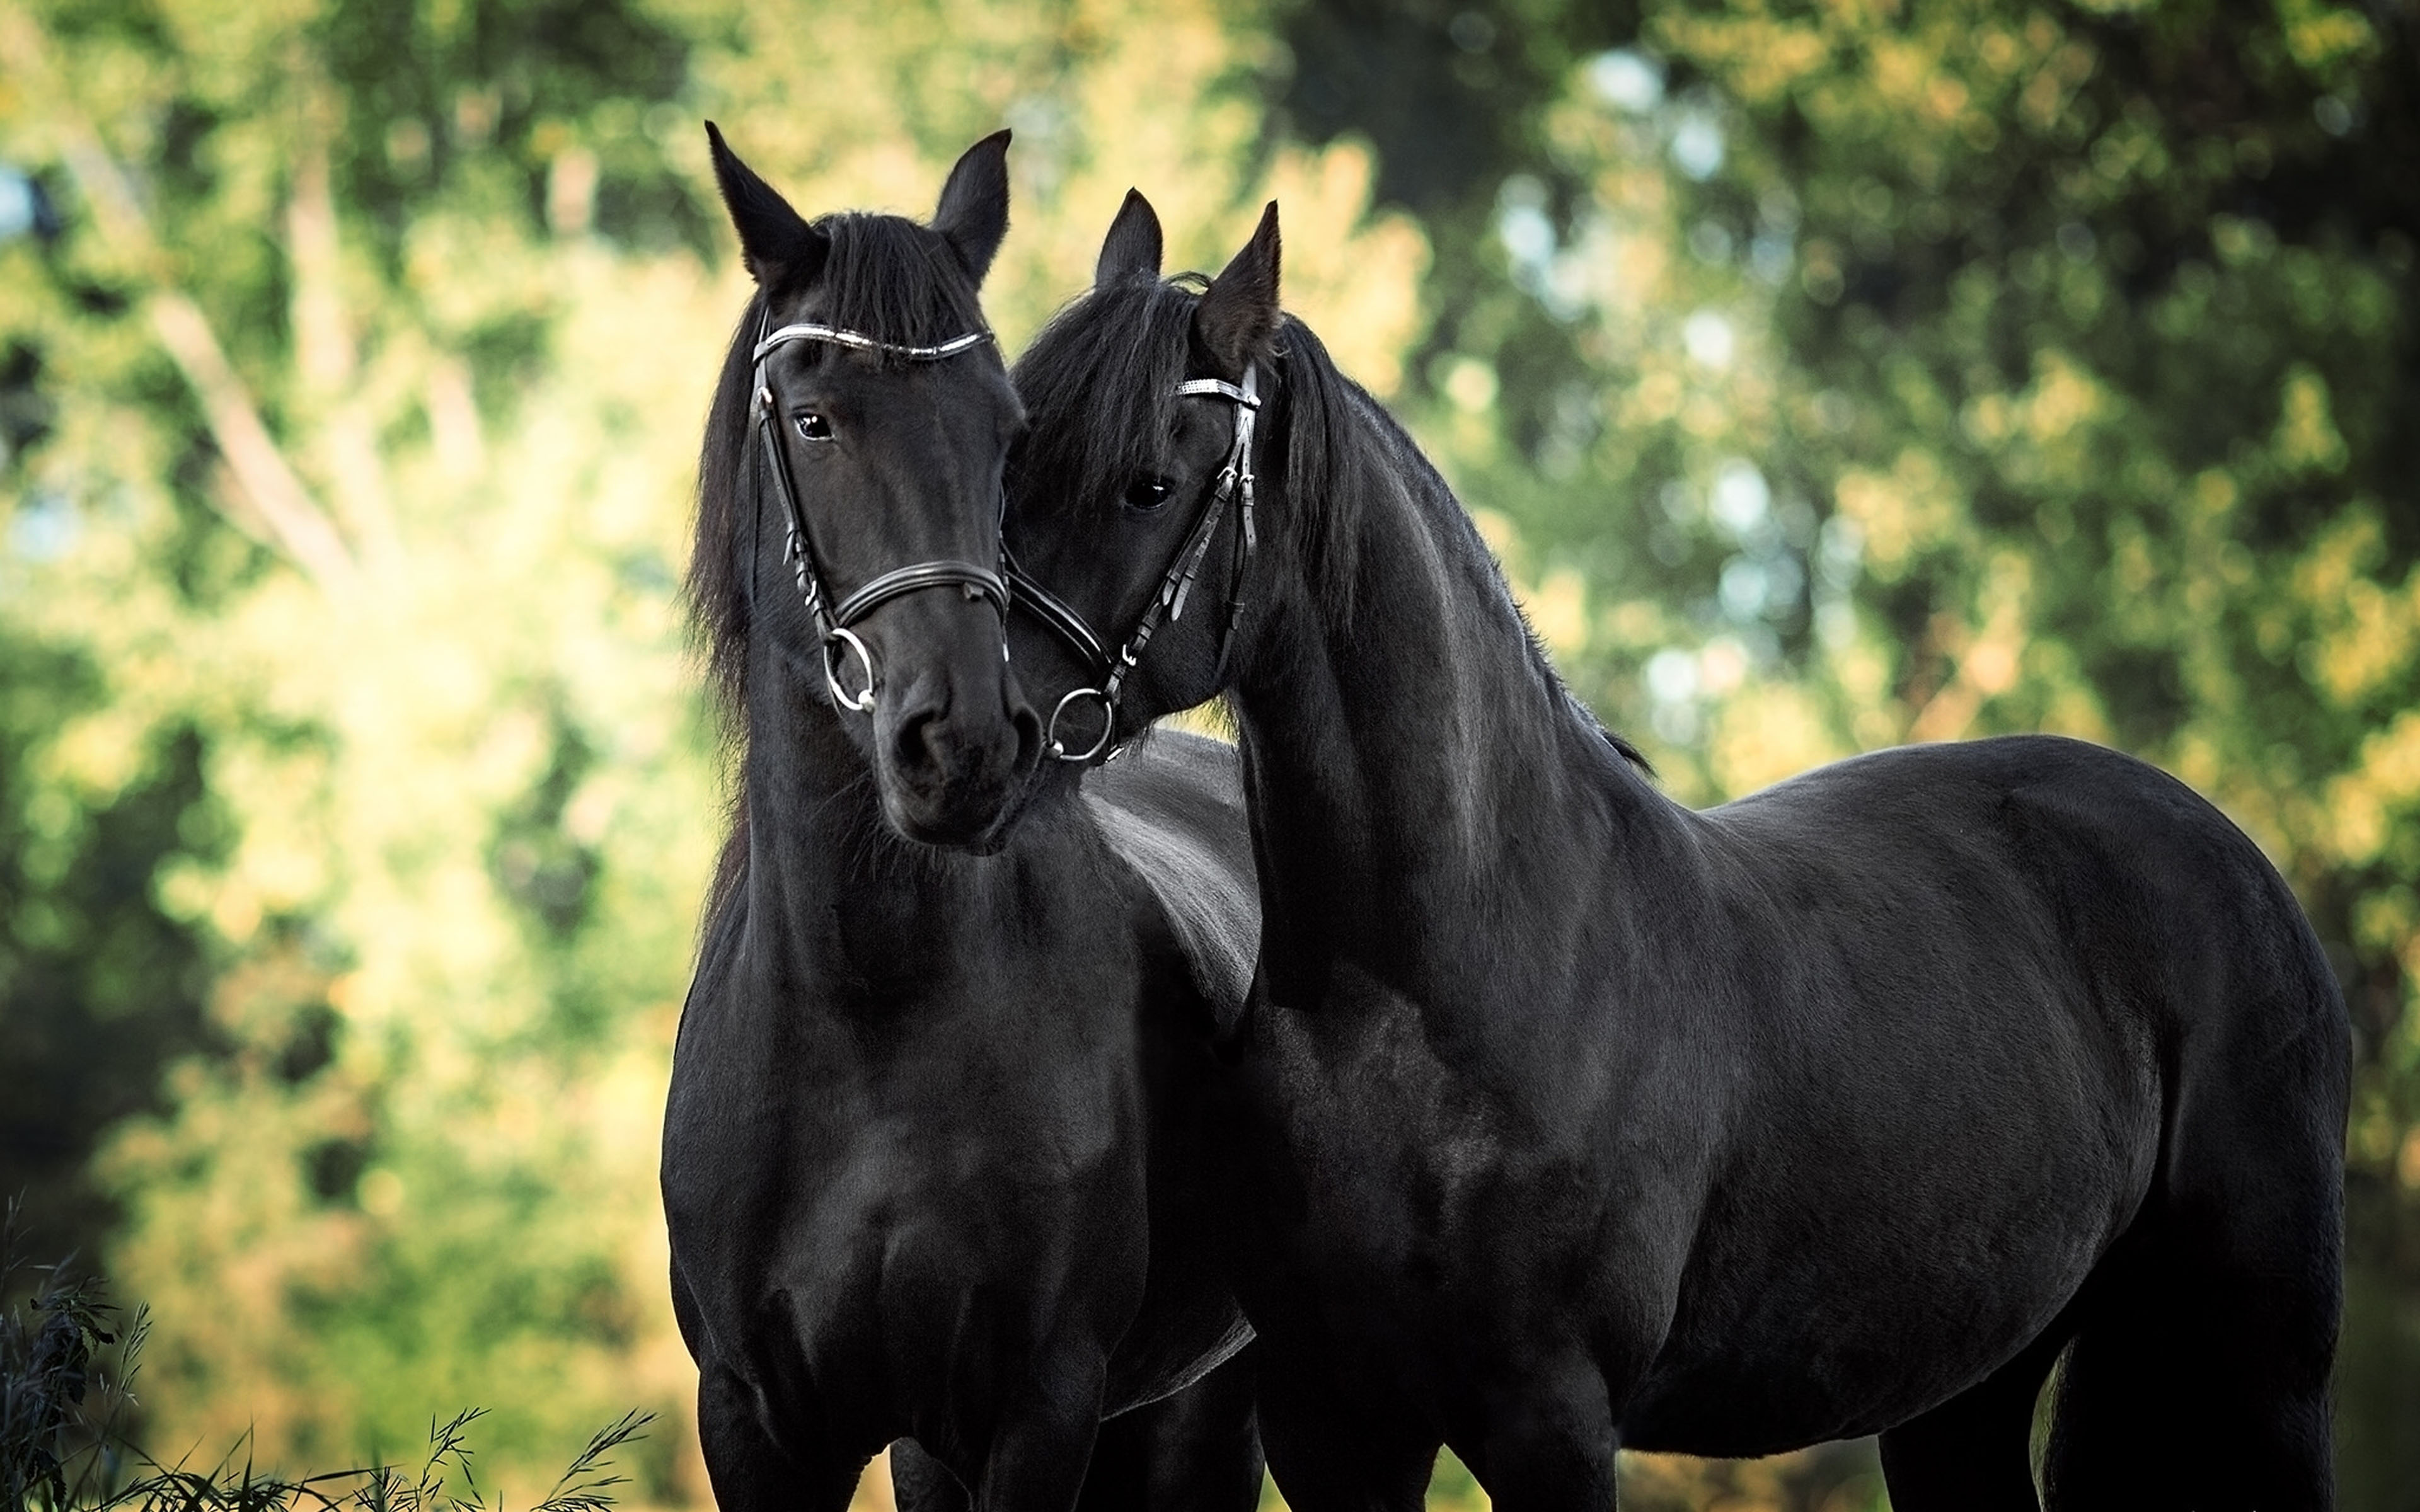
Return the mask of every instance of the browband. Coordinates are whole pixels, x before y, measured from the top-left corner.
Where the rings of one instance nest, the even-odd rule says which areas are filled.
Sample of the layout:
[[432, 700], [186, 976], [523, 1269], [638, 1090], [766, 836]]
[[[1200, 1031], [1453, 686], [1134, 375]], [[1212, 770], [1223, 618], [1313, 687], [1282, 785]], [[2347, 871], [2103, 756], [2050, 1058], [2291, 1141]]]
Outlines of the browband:
[[1218, 378], [1196, 378], [1184, 380], [1176, 386], [1175, 393], [1181, 395], [1222, 396], [1249, 409], [1256, 410], [1262, 406], [1255, 391], [1254, 375], [1248, 370], [1245, 384], [1240, 387]]
[[795, 323], [771, 331], [755, 345], [751, 362], [761, 363], [771, 350], [791, 341], [813, 341], [906, 358], [911, 361], [936, 361], [954, 356], [994, 339], [990, 331], [974, 331], [936, 346], [920, 347], [887, 342], [855, 332], [815, 323]]

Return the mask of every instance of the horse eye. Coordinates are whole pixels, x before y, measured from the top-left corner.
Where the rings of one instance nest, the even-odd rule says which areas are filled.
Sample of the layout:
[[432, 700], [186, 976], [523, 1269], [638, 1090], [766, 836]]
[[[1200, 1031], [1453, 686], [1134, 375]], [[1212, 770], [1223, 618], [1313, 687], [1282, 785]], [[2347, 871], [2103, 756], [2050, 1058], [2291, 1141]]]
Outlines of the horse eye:
[[1164, 477], [1148, 476], [1136, 479], [1125, 491], [1125, 501], [1127, 506], [1141, 511], [1156, 510], [1167, 501], [1172, 490], [1172, 484]]
[[829, 441], [834, 440], [834, 432], [828, 418], [818, 413], [801, 412], [795, 417], [794, 423], [797, 432], [803, 440], [811, 441]]

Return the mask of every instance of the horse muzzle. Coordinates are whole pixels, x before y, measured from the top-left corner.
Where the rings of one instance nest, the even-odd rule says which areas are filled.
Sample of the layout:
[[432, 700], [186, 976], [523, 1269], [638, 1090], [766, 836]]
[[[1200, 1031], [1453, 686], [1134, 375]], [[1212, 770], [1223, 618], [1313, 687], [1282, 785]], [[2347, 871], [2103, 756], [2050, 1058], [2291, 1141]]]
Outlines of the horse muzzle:
[[1040, 757], [1043, 742], [1041, 719], [1020, 693], [995, 643], [972, 665], [933, 665], [885, 692], [873, 712], [877, 778], [886, 817], [902, 835], [920, 843], [954, 849], [989, 850], [996, 832], [1003, 829]]

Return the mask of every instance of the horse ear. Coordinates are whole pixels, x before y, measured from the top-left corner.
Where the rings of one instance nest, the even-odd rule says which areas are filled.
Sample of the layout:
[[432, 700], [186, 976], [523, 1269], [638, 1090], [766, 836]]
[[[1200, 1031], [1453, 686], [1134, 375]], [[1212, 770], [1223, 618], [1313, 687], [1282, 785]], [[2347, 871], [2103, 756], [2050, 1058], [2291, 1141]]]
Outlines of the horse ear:
[[1163, 251], [1162, 227], [1154, 208], [1139, 191], [1130, 188], [1107, 235], [1096, 264], [1094, 281], [1097, 287], [1136, 276], [1156, 279], [1161, 270]]
[[1280, 241], [1277, 201], [1270, 201], [1254, 234], [1203, 294], [1194, 315], [1194, 332], [1214, 361], [1231, 375], [1240, 375], [1250, 363], [1271, 356], [1273, 339], [1280, 319]]
[[972, 279], [980, 285], [1007, 230], [1009, 212], [1009, 187], [1004, 156], [1013, 133], [1004, 128], [971, 146], [954, 165], [944, 186], [931, 226], [953, 245]]
[[802, 219], [782, 195], [737, 157], [712, 121], [705, 123], [720, 192], [740, 240], [745, 264], [760, 286], [766, 289], [810, 281], [821, 270], [830, 245], [828, 237]]

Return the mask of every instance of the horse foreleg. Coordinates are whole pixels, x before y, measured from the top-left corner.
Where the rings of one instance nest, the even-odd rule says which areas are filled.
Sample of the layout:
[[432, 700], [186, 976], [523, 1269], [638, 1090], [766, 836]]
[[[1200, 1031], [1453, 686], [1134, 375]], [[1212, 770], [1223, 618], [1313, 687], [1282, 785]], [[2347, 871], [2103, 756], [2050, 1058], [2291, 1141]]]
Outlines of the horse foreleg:
[[890, 1451], [894, 1506], [901, 1512], [969, 1512], [970, 1497], [955, 1474], [909, 1438], [893, 1442]]
[[1573, 1360], [1560, 1368], [1540, 1369], [1489, 1406], [1483, 1438], [1465, 1457], [1466, 1462], [1500, 1512], [1602, 1512], [1615, 1505], [1618, 1434], [1603, 1374], [1590, 1361]]
[[1307, 1357], [1281, 1357], [1256, 1342], [1259, 1423], [1270, 1471], [1294, 1512], [1421, 1512], [1439, 1443], [1438, 1437], [1416, 1425], [1406, 1412], [1377, 1406], [1344, 1387]]
[[1001, 1412], [974, 1489], [973, 1504], [978, 1512], [1073, 1512], [1083, 1485], [1099, 1429], [1105, 1370], [1101, 1359], [1079, 1362], [1036, 1362], [1032, 1386]]
[[1255, 1417], [1249, 1350], [1175, 1395], [1104, 1422], [1095, 1445], [1078, 1512], [1254, 1512], [1265, 1470]]
[[767, 1427], [757, 1393], [733, 1371], [709, 1364], [701, 1373], [697, 1412], [701, 1443], [717, 1506], [727, 1512], [843, 1512], [853, 1497], [863, 1461], [814, 1446], [778, 1443]]

